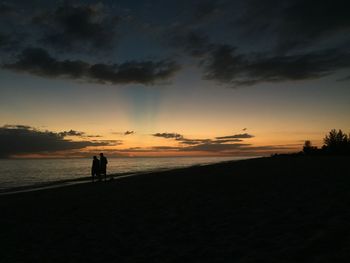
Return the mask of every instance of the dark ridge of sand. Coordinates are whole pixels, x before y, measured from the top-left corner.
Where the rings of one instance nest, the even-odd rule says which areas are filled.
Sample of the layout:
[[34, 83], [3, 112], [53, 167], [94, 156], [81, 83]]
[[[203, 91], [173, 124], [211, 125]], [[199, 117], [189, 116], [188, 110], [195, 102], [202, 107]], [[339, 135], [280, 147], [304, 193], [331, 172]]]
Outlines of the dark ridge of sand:
[[1, 251], [0, 262], [185, 262], [332, 262], [350, 262], [350, 157], [298, 157], [264, 158], [161, 172], [120, 179], [112, 182], [75, 185], [59, 188], [4, 196], [0, 196], [0, 219]]

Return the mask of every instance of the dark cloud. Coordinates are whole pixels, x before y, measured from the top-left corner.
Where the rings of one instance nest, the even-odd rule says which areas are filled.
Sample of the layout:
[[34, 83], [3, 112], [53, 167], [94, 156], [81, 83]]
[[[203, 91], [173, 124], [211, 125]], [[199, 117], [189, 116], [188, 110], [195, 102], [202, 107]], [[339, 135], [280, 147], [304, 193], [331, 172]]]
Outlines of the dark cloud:
[[243, 143], [244, 138], [245, 139], [253, 138], [254, 136], [248, 133], [236, 134], [228, 136], [216, 137], [216, 139], [189, 139], [178, 133], [156, 133], [152, 136], [173, 140], [179, 143], [178, 146], [154, 146], [145, 148], [141, 147], [134, 147], [125, 149], [117, 150], [117, 152], [124, 153], [142, 153], [167, 152], [205, 152], [209, 154], [219, 155], [236, 155], [243, 154], [255, 156], [264, 155], [279, 152], [295, 151], [296, 146], [299, 147], [299, 144], [285, 145], [277, 145], [253, 146], [248, 143]]
[[13, 35], [6, 33], [0, 32], [0, 52], [4, 54], [4, 55], [9, 53], [17, 49], [19, 45], [20, 41], [20, 37], [19, 35], [15, 37]]
[[118, 16], [108, 13], [102, 4], [88, 5], [79, 4], [79, 5], [66, 2], [62, 6], [58, 6], [54, 11], [47, 11], [33, 18], [34, 24], [40, 27], [44, 32], [41, 42], [55, 48], [68, 51], [73, 50], [77, 52], [84, 50], [84, 48], [92, 48], [96, 50], [110, 49], [113, 48], [116, 35], [116, 27], [118, 23]]
[[211, 52], [208, 58], [203, 64], [206, 79], [215, 80], [224, 83], [232, 84], [234, 86], [246, 86], [253, 85], [260, 82], [277, 82], [291, 80], [313, 79], [322, 77], [334, 73], [336, 70], [350, 67], [350, 53], [346, 53], [336, 50], [328, 50], [316, 51], [302, 54], [294, 55], [275, 56], [269, 57], [262, 55], [246, 55], [238, 54], [233, 47], [226, 45], [219, 45]]
[[243, 140], [241, 139], [246, 139], [254, 137], [255, 136], [246, 133], [242, 134], [237, 134], [229, 136], [220, 137], [216, 137], [216, 140], [210, 139], [192, 139], [186, 138], [182, 135], [177, 133], [155, 133], [157, 134], [153, 134], [153, 136], [158, 137], [160, 137], [168, 139], [174, 139], [180, 143], [182, 145], [186, 145], [181, 147], [178, 149], [187, 149], [187, 147], [185, 146], [190, 145], [188, 149], [192, 149], [192, 146], [198, 146], [202, 145], [202, 147], [205, 147], [210, 144], [215, 146], [211, 147], [215, 147], [219, 148], [220, 147], [215, 145], [223, 144], [230, 144], [240, 142]]
[[194, 17], [194, 21], [198, 22], [201, 21], [207, 21], [214, 17], [219, 15], [222, 11], [223, 6], [222, 3], [218, 3], [221, 1], [205, 0], [200, 0], [196, 6], [195, 4]]
[[80, 149], [91, 146], [107, 146], [112, 145], [110, 141], [73, 141], [63, 138], [67, 135], [63, 133], [58, 133], [47, 131], [40, 131], [25, 125], [6, 125], [0, 128], [0, 158], [6, 158], [15, 155], [20, 154], [43, 153], [47, 153], [59, 151], [63, 151], [76, 149]]
[[212, 143], [222, 143], [220, 144], [235, 142], [241, 142], [244, 140], [240, 139], [219, 139], [217, 140], [211, 140]]
[[124, 135], [131, 135], [135, 133], [134, 131], [128, 131], [124, 132]]
[[99, 145], [102, 146], [112, 146], [121, 145], [122, 143], [122, 141], [120, 140], [103, 140], [99, 139], [101, 140], [92, 140], [89, 142], [97, 143], [101, 143], [106, 145]]
[[[300, 0], [275, 1], [269, 0], [263, 2], [258, 0], [238, 1], [201, 1], [196, 5], [192, 16], [201, 20], [208, 20], [215, 13], [219, 13], [221, 18], [217, 22], [217, 35], [226, 37], [214, 37], [209, 24], [197, 24], [182, 22], [173, 27], [170, 36], [166, 32], [165, 37], [170, 39], [174, 47], [179, 48], [185, 53], [196, 58], [200, 58], [198, 65], [203, 69], [203, 78], [232, 86], [248, 86], [263, 82], [279, 82], [321, 78], [334, 73], [338, 70], [348, 68], [350, 63], [349, 49], [350, 38], [345, 36], [350, 34], [350, 17], [347, 13], [350, 3], [344, 0], [322, 0], [317, 2]], [[226, 20], [234, 21], [224, 28], [221, 23]], [[245, 50], [246, 42], [253, 51]], [[221, 43], [222, 39], [225, 39], [225, 44]]]
[[348, 77], [341, 78], [336, 81], [341, 81], [339, 82], [344, 81], [350, 81], [350, 76], [346, 76]]
[[91, 64], [78, 60], [57, 60], [48, 54], [46, 50], [39, 48], [28, 48], [22, 52], [18, 59], [15, 63], [2, 65], [4, 68], [16, 71], [25, 72], [45, 77], [65, 77], [75, 79], [80, 79], [102, 83], [121, 84], [137, 83], [146, 84], [153, 84], [159, 81], [169, 79], [180, 67], [173, 61], [164, 60], [156, 62], [150, 61], [141, 62], [133, 61], [127, 62], [120, 64]]
[[177, 139], [179, 140], [181, 144], [190, 145], [196, 145], [202, 143], [207, 143], [211, 141], [210, 139], [194, 139], [180, 138], [182, 139]]
[[[167, 80], [181, 68], [174, 60], [147, 61], [135, 61], [136, 56], [149, 57], [174, 53], [174, 48], [179, 61], [194, 62], [203, 72], [203, 79], [212, 80], [230, 86], [247, 86], [265, 82], [278, 82], [321, 78], [334, 73], [339, 70], [349, 68], [350, 58], [348, 47], [350, 43], [350, 17], [347, 13], [350, 6], [350, 2], [343, 0], [322, 0], [318, 1], [292, 0], [281, 1], [239, 0], [235, 1], [225, 0], [197, 0], [170, 4], [159, 2], [156, 8], [139, 11], [132, 2], [124, 8], [118, 8], [113, 4], [104, 3], [90, 4], [82, 1], [44, 2], [34, 8], [30, 1], [0, 2], [0, 50], [3, 58], [23, 50], [21, 57], [15, 62], [6, 62], [6, 68], [47, 77], [65, 77], [102, 83], [123, 84], [132, 83], [151, 84]], [[115, 47], [119, 47], [118, 56], [133, 57], [132, 61], [115, 63]], [[166, 46], [144, 50], [149, 43], [161, 45], [165, 42]], [[44, 47], [56, 56], [50, 56], [46, 50], [27, 48], [32, 46]], [[108, 53], [108, 63], [100, 59], [106, 59], [99, 51]], [[139, 41], [137, 47], [130, 41]]]
[[280, 24], [280, 30], [279, 34], [280, 38], [279, 48], [286, 50], [304, 45], [313, 44], [323, 38], [328, 38], [338, 33], [350, 33], [350, 17], [348, 13], [350, 6], [349, 1], [343, 0], [323, 0], [315, 2], [311, 1], [297, 0], [299, 1], [289, 1], [290, 3], [288, 7], [284, 10], [285, 12], [281, 15], [282, 21]]
[[228, 45], [219, 45], [214, 48], [208, 54], [208, 58], [205, 60], [203, 60], [203, 65], [205, 72], [205, 79], [213, 79], [222, 82], [229, 82], [236, 78], [241, 72], [243, 68], [247, 62], [243, 55], [240, 55], [236, 53], [234, 48]]
[[196, 151], [219, 152], [223, 152], [235, 149], [238, 149], [245, 146], [249, 146], [249, 144], [241, 143], [237, 143], [243, 141], [243, 139], [251, 138], [255, 136], [245, 133], [246, 134], [239, 134], [228, 136], [220, 137], [216, 137], [216, 140], [210, 139], [192, 139], [186, 138], [182, 135], [177, 133], [157, 133], [152, 136], [160, 137], [168, 139], [173, 139], [179, 142], [181, 146], [175, 147], [153, 147], [154, 149], [161, 150], [161, 149], [166, 150], [191, 151]]
[[219, 140], [226, 139], [244, 139], [253, 138], [254, 136], [250, 134], [246, 133], [242, 133], [244, 134], [238, 134], [226, 136], [218, 137], [215, 138]]
[[180, 143], [184, 145], [195, 145], [203, 143], [208, 143], [212, 141], [209, 139], [192, 139], [186, 138], [182, 135], [177, 133], [155, 133], [157, 134], [153, 134], [153, 136], [158, 137], [169, 139], [174, 139]]
[[315, 51], [306, 51], [288, 55], [288, 54], [277, 55], [273, 52], [257, 53], [240, 53], [237, 47], [226, 44], [219, 44], [211, 43], [208, 36], [198, 31], [185, 31], [184, 29], [175, 31], [174, 37], [172, 38], [174, 46], [180, 48], [187, 54], [195, 58], [199, 58], [198, 66], [203, 69], [203, 78], [207, 80], [212, 80], [235, 87], [240, 86], [249, 86], [264, 82], [275, 82], [290, 81], [320, 78], [334, 73], [338, 70], [350, 67], [350, 54], [347, 50], [339, 49], [323, 49]]
[[190, 29], [183, 28], [179, 26], [172, 29], [171, 34], [172, 32], [172, 37], [169, 39], [168, 32], [165, 37], [168, 38], [171, 46], [178, 48], [182, 50], [187, 54], [193, 57], [201, 57], [207, 54], [210, 47], [209, 38], [207, 35], [197, 30], [197, 31]]
[[76, 136], [80, 137], [84, 135], [86, 133], [77, 131], [70, 129], [72, 130], [60, 132], [59, 135], [63, 136], [61, 137], [72, 136]]
[[7, 36], [4, 34], [0, 32], [0, 47], [5, 46], [8, 42], [8, 36]]
[[168, 150], [173, 151], [177, 151], [181, 149], [182, 148], [177, 147], [167, 146], [154, 146], [150, 149], [153, 150], [163, 150], [170, 151]]
[[99, 135], [85, 135], [85, 132], [84, 135], [81, 137], [90, 138], [99, 138], [103, 136]]
[[47, 77], [58, 77], [63, 76], [73, 78], [80, 78], [84, 76], [89, 69], [90, 65], [84, 62], [80, 61], [73, 61], [67, 60], [63, 61], [59, 61], [49, 55], [47, 51], [43, 49], [39, 48], [27, 48], [18, 56], [18, 60], [14, 63], [5, 65], [2, 67], [9, 69], [17, 71], [27, 72], [36, 75]]
[[[350, 26], [350, 19], [347, 11], [350, 7], [350, 3], [345, 0], [323, 0], [317, 1], [293, 0], [279, 1], [267, 0], [263, 2], [258, 0], [250, 0], [246, 1], [240, 1], [240, 12], [230, 18], [232, 22], [230, 26], [240, 31], [247, 38], [259, 44], [260, 41], [265, 41], [268, 35], [269, 46], [275, 51], [284, 53], [309, 46], [318, 45], [320, 41], [339, 37], [339, 35], [349, 32]], [[237, 3], [233, 3], [227, 9], [232, 10]]]
[[109, 65], [103, 64], [96, 64], [91, 66], [89, 70], [89, 77], [93, 79], [102, 83], [125, 84], [131, 83], [154, 84], [154, 83], [162, 80], [166, 80], [172, 77], [180, 68], [174, 61], [166, 60], [162, 60], [157, 62], [151, 61], [147, 61], [141, 62], [133, 61], [127, 62], [120, 64]]
[[183, 139], [183, 135], [175, 133], [157, 133], [153, 134], [153, 136], [158, 137], [169, 139], [174, 139], [178, 140]]
[[9, 4], [5, 2], [1, 2], [3, 3], [0, 3], [0, 15], [7, 15], [13, 13], [15, 11], [12, 5]]

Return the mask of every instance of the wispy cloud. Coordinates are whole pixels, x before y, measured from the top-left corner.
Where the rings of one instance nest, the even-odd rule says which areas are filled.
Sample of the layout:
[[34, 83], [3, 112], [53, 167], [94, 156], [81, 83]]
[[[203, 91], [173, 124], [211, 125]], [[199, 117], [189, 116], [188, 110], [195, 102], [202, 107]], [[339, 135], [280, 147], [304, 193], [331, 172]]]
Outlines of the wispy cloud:
[[231, 135], [227, 136], [215, 137], [215, 139], [197, 139], [187, 138], [180, 134], [176, 133], [157, 133], [152, 136], [168, 139], [172, 139], [179, 143], [180, 145], [176, 147], [162, 147], [164, 146], [156, 147], [152, 147], [155, 149], [183, 151], [187, 152], [190, 151], [195, 151], [218, 152], [224, 152], [229, 150], [238, 149], [251, 145], [246, 143], [242, 143], [244, 139], [249, 139], [254, 137], [253, 135], [245, 133], [243, 134], [239, 134]]
[[166, 133], [157, 133], [153, 134], [153, 136], [158, 137], [169, 139], [174, 139], [179, 140], [183, 138], [183, 135], [176, 133], [168, 133], [164, 132]]
[[246, 133], [242, 133], [244, 134], [237, 134], [226, 136], [217, 137], [215, 138], [221, 140], [224, 139], [246, 139], [253, 138], [254, 136], [250, 134]]
[[126, 131], [125, 130], [124, 135], [131, 135], [136, 133], [133, 131], [128, 131], [130, 130]]

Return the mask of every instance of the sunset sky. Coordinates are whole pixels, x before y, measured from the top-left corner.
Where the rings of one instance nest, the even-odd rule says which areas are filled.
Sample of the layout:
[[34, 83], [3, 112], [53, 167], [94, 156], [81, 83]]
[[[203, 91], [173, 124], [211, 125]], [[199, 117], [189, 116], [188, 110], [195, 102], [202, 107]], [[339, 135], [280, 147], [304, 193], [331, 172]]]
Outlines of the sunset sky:
[[104, 150], [107, 156], [198, 156], [225, 155], [244, 156], [299, 151], [305, 140], [310, 140], [319, 147], [324, 136], [332, 127], [350, 132], [350, 30], [349, 1], [321, 1], [290, 0], [284, 1], [239, 0], [115, 1], [12, 1], [0, 1], [0, 157], [73, 157], [90, 156]]

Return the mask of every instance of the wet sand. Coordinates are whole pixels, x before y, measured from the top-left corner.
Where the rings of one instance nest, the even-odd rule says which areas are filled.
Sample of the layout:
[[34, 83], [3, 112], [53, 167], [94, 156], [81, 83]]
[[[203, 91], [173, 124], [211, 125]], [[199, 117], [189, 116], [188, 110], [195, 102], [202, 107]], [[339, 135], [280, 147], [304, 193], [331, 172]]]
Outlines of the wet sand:
[[264, 158], [145, 174], [107, 182], [72, 185], [59, 188], [0, 196], [1, 262], [279, 262], [350, 262], [350, 157], [300, 157]]

